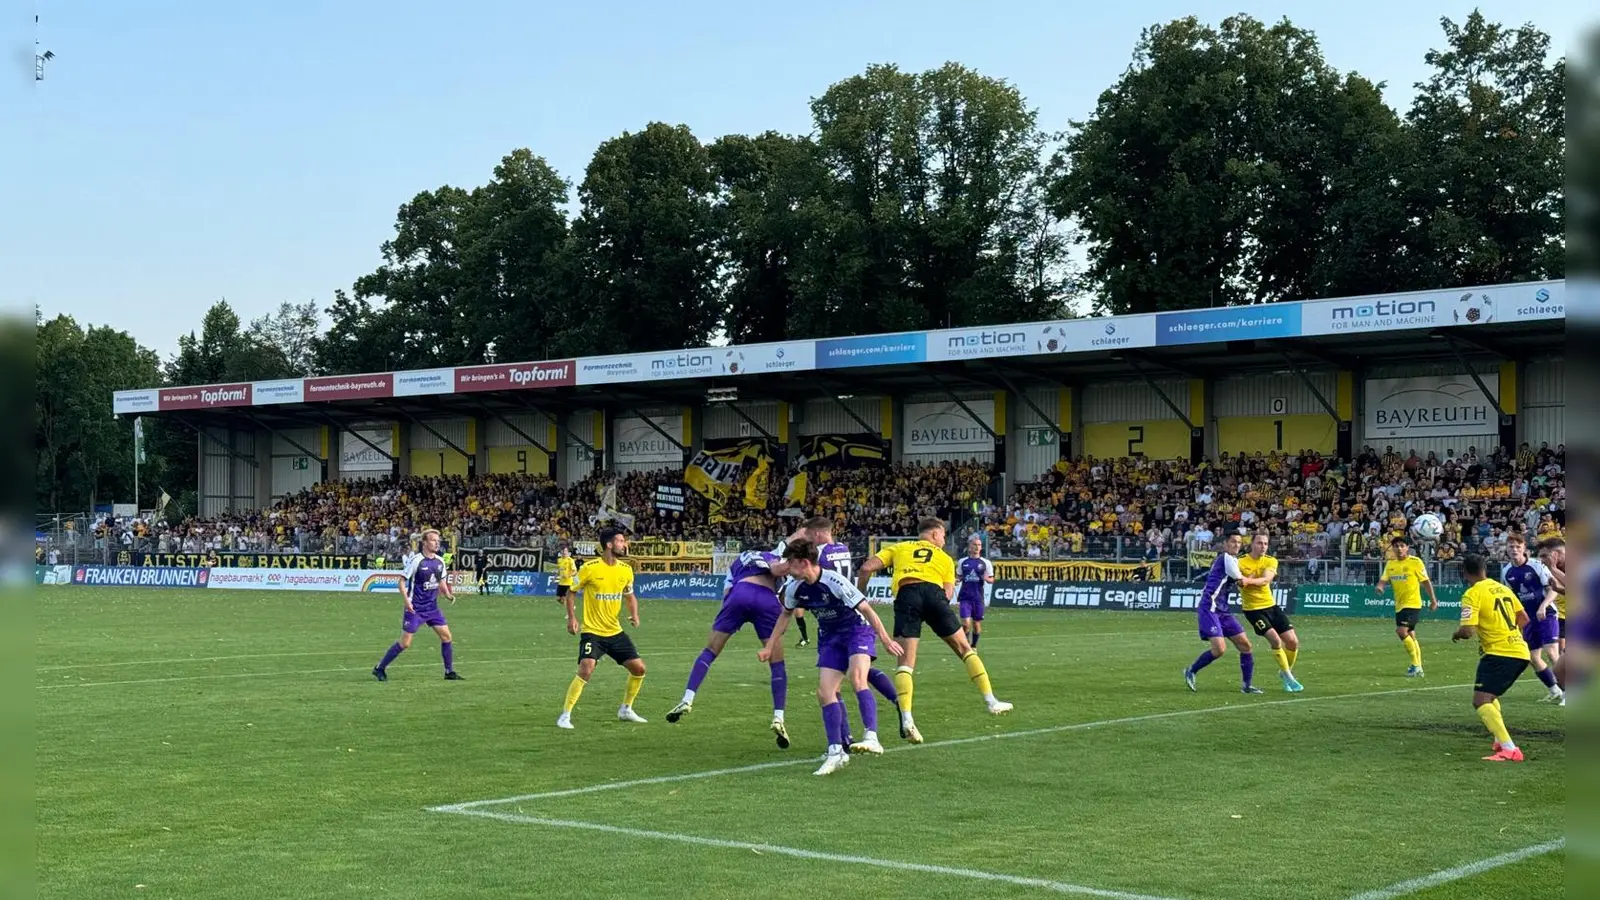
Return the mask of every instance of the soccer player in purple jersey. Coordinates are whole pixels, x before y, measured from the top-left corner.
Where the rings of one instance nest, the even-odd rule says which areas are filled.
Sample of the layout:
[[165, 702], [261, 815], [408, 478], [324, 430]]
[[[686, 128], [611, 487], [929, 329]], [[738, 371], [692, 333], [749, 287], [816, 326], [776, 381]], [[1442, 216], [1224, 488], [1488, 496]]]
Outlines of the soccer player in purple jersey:
[[[819, 515], [804, 522], [794, 538], [804, 538], [816, 546], [818, 553], [818, 564], [822, 569], [835, 572], [848, 580], [853, 578], [854, 570], [853, 554], [849, 547], [833, 541], [833, 520]], [[899, 695], [891, 676], [874, 666], [870, 666], [867, 673], [868, 682], [875, 689], [894, 707], [898, 707]], [[798, 624], [804, 621], [801, 608], [796, 608], [794, 612]], [[846, 735], [850, 734], [850, 723], [847, 713], [845, 720]]]
[[424, 624], [430, 626], [440, 638], [446, 680], [461, 680], [461, 676], [454, 671], [452, 635], [445, 618], [438, 607], [438, 596], [441, 592], [453, 604], [456, 599], [450, 586], [443, 560], [437, 553], [441, 542], [439, 531], [430, 529], [422, 533], [421, 552], [408, 558], [402, 576], [399, 589], [404, 601], [401, 638], [390, 647], [372, 673], [379, 682], [387, 681], [386, 669], [390, 663], [411, 645], [414, 634]]
[[1241, 548], [1241, 535], [1236, 531], [1230, 531], [1225, 537], [1222, 551], [1217, 555], [1208, 574], [1197, 609], [1200, 638], [1211, 645], [1183, 673], [1190, 691], [1196, 691], [1196, 674], [1226, 653], [1227, 640], [1232, 640], [1239, 650], [1243, 694], [1260, 694], [1265, 693], [1252, 685], [1254, 664], [1252, 646], [1244, 629], [1228, 609], [1228, 591], [1237, 586], [1255, 586], [1271, 582], [1265, 578], [1245, 578], [1240, 571], [1237, 557]]
[[[765, 661], [781, 650], [781, 636], [798, 607], [809, 609], [817, 620], [819, 676], [817, 694], [827, 737], [827, 755], [815, 775], [829, 775], [848, 764], [848, 752], [881, 754], [884, 750], [876, 735], [877, 719], [876, 700], [868, 683], [867, 672], [875, 655], [876, 640], [882, 640], [887, 651], [897, 656], [904, 650], [889, 634], [864, 594], [844, 577], [819, 565], [818, 546], [805, 539], [790, 542], [783, 553], [793, 579], [785, 588], [784, 611], [758, 658]], [[855, 691], [865, 731], [861, 742], [849, 742], [840, 690], [847, 673]]]
[[[725, 583], [723, 604], [713, 624], [705, 646], [692, 667], [682, 699], [665, 715], [668, 723], [675, 723], [692, 711], [695, 698], [707, 674], [729, 639], [747, 623], [753, 625], [757, 636], [765, 645], [782, 611], [776, 592], [777, 581], [788, 574], [788, 564], [775, 554], [762, 551], [748, 551], [741, 554], [730, 567]], [[782, 650], [780, 646], [773, 659], [769, 660], [773, 710], [771, 729], [781, 750], [791, 746], [785, 723], [787, 676]]]
[[1530, 660], [1536, 675], [1548, 691], [1539, 702], [1565, 702], [1563, 690], [1558, 684], [1553, 666], [1559, 659], [1559, 622], [1556, 611], [1556, 596], [1550, 571], [1545, 563], [1529, 556], [1526, 539], [1521, 534], [1513, 534], [1507, 542], [1512, 560], [1501, 569], [1500, 582], [1517, 596], [1530, 621], [1522, 629], [1523, 638], [1530, 650]]
[[981, 637], [985, 606], [985, 587], [995, 581], [993, 564], [982, 556], [982, 537], [974, 534], [968, 541], [967, 549], [968, 555], [958, 564], [956, 573], [959, 586], [958, 600], [960, 617], [971, 645], [975, 650]]

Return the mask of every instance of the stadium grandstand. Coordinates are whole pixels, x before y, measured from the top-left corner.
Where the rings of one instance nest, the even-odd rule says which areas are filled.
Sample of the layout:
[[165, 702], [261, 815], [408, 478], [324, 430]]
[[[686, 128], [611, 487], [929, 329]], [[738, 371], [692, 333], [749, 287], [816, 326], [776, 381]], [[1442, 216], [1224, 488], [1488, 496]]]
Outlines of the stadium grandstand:
[[1564, 385], [1565, 282], [1555, 281], [1354, 298], [603, 357], [117, 392], [114, 413], [177, 419], [197, 432], [199, 516], [172, 524], [149, 512], [51, 528], [40, 551], [59, 561], [155, 562], [174, 554], [286, 555], [394, 560], [424, 527], [445, 528], [453, 547], [580, 547], [599, 521], [621, 521], [680, 560], [672, 571], [711, 570], [720, 553], [777, 541], [801, 515], [830, 515], [859, 554], [881, 537], [911, 534], [918, 516], [933, 513], [952, 521], [951, 542], [981, 533], [991, 559], [1074, 567], [1072, 577], [1190, 578], [1228, 525], [1271, 531], [1290, 580], [1373, 582], [1388, 539], [1422, 511], [1440, 513], [1447, 531], [1431, 554], [1440, 561], [1477, 549], [1500, 556], [1511, 533], [1559, 535], [1565, 523]]

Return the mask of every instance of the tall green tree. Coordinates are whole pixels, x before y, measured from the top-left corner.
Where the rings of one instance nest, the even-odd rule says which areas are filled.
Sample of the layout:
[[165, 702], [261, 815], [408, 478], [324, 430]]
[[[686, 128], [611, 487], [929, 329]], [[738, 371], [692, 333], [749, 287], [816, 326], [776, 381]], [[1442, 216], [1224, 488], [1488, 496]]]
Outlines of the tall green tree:
[[317, 374], [315, 364], [315, 351], [321, 328], [321, 316], [315, 300], [297, 304], [284, 301], [275, 312], [252, 321], [245, 335], [246, 342], [259, 346], [269, 355], [274, 353], [283, 359], [290, 376], [306, 376]]
[[562, 262], [561, 289], [555, 294], [563, 330], [552, 339], [551, 350], [563, 355], [656, 350], [705, 345], [725, 316], [718, 274], [716, 217], [713, 207], [715, 184], [708, 152], [687, 127], [653, 123], [641, 131], [608, 140], [596, 150], [579, 190], [582, 211], [572, 226], [569, 256]]
[[[104, 326], [84, 329], [70, 316], [57, 316], [37, 328], [35, 402], [36, 504], [41, 511], [79, 512], [98, 502], [130, 501], [133, 493], [133, 445], [131, 421], [112, 417], [109, 406], [113, 391], [153, 386], [161, 381], [158, 356], [125, 333]], [[163, 476], [159, 460], [141, 472], [141, 489], [147, 491]]]
[[1407, 195], [1425, 242], [1426, 279], [1436, 284], [1488, 284], [1562, 276], [1565, 266], [1566, 61], [1550, 58], [1550, 35], [1528, 24], [1514, 29], [1489, 21], [1476, 10], [1461, 24], [1442, 18], [1445, 46], [1425, 55], [1434, 73], [1420, 85], [1407, 119], [1417, 149]]
[[[1316, 296], [1357, 267], [1323, 258], [1322, 253], [1358, 253], [1367, 265], [1405, 229], [1399, 205], [1382, 202], [1387, 186], [1372, 177], [1373, 169], [1393, 162], [1399, 146], [1398, 122], [1382, 103], [1380, 88], [1356, 75], [1342, 76], [1325, 63], [1313, 34], [1285, 21], [1269, 26], [1247, 16], [1234, 16], [1212, 29], [1191, 17], [1144, 31], [1127, 72], [1101, 96], [1092, 116], [1074, 124], [1059, 159], [1051, 196], [1057, 213], [1074, 218], [1087, 245], [1088, 281], [1099, 288], [1099, 305], [1119, 314]], [[1358, 248], [1340, 248], [1328, 239], [1340, 228], [1363, 239]]]

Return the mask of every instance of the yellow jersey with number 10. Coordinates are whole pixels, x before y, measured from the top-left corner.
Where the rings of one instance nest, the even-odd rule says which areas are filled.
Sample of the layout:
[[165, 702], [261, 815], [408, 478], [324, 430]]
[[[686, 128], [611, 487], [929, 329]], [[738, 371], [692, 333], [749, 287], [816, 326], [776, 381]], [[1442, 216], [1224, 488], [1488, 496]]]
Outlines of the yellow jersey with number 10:
[[1498, 582], [1485, 578], [1468, 588], [1463, 594], [1460, 624], [1476, 627], [1482, 655], [1493, 655], [1525, 660], [1530, 659], [1530, 651], [1516, 622], [1517, 613], [1523, 610], [1521, 602], [1511, 590]]
[[[1241, 609], [1246, 612], [1267, 609], [1273, 606], [1276, 602], [1272, 595], [1270, 584], [1260, 586], [1243, 586], [1239, 588], [1241, 605]], [[1242, 575], [1247, 578], [1265, 577], [1267, 573], [1277, 571], [1278, 561], [1270, 555], [1263, 555], [1258, 561], [1247, 554], [1238, 557], [1237, 561]]]
[[911, 582], [923, 582], [942, 587], [955, 582], [955, 565], [953, 559], [941, 548], [924, 539], [885, 547], [876, 555], [877, 559], [894, 572], [893, 590], [897, 592], [905, 584]]

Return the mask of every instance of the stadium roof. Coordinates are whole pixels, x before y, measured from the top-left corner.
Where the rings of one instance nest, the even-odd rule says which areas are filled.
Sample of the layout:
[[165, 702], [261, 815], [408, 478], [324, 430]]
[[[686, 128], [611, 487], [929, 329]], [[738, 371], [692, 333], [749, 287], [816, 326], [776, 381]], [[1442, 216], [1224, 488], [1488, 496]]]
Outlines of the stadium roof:
[[1104, 317], [519, 363], [507, 363], [258, 382], [118, 391], [112, 399], [115, 414], [178, 415], [194, 423], [250, 422], [269, 428], [483, 414], [702, 403], [710, 390], [734, 390], [739, 401], [780, 400], [795, 403], [817, 397], [989, 390], [1172, 376], [1208, 378], [1242, 372], [1291, 369], [1359, 369], [1375, 362], [1449, 360], [1484, 356], [1515, 359], [1552, 351], [1565, 338], [1566, 282], [1550, 281], [1124, 316]]

